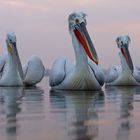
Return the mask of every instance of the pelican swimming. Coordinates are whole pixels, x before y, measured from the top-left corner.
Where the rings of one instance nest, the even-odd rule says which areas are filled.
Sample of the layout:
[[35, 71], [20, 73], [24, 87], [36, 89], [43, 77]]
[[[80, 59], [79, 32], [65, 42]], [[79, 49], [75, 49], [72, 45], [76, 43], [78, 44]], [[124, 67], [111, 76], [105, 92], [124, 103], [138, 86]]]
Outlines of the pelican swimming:
[[134, 86], [139, 85], [140, 81], [140, 69], [138, 67], [134, 67], [133, 64], [129, 51], [128, 46], [129, 48], [130, 38], [130, 37], [126, 35], [127, 36], [119, 36], [116, 40], [117, 45], [120, 51], [119, 54], [121, 61], [121, 66], [114, 66], [107, 70], [106, 73], [106, 81], [105, 79], [106, 85], [116, 85], [121, 86], [121, 85], [125, 86], [130, 85]]
[[57, 90], [100, 90], [104, 83], [104, 75], [102, 70], [98, 64], [98, 57], [92, 42], [86, 28], [86, 14], [82, 12], [77, 12], [69, 15], [68, 21], [69, 23], [69, 31], [72, 38], [72, 41], [75, 53], [76, 60], [76, 64], [74, 65], [66, 58], [62, 57], [58, 59], [54, 62], [50, 73], [49, 82], [52, 89]]
[[27, 65], [26, 63], [22, 69], [22, 67], [21, 63], [17, 49], [16, 41], [16, 37], [14, 33], [12, 32], [11, 32], [7, 34], [7, 36], [6, 41], [8, 54], [3, 56], [1, 59], [0, 64], [0, 76], [1, 74], [0, 81], [0, 86], [24, 86], [24, 85], [28, 86], [32, 86], [40, 82], [44, 75], [44, 67], [42, 61], [36, 56], [32, 56], [27, 63]]

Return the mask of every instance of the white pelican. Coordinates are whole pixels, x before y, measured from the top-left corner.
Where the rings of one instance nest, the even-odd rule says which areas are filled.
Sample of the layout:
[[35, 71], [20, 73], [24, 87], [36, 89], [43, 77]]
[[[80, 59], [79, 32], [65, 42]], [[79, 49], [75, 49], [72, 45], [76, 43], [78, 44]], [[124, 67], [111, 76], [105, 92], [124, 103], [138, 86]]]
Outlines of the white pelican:
[[68, 21], [69, 23], [69, 31], [72, 38], [72, 41], [75, 53], [76, 60], [76, 64], [72, 65], [66, 58], [60, 58], [55, 61], [53, 65], [50, 73], [49, 82], [52, 89], [57, 90], [100, 90], [104, 83], [104, 75], [102, 70], [98, 65], [98, 58], [94, 47], [86, 28], [86, 16], [87, 15], [82, 12], [77, 12], [69, 15]]
[[120, 50], [119, 54], [121, 61], [121, 66], [114, 66], [107, 70], [106, 73], [106, 81], [105, 79], [106, 85], [116, 85], [121, 86], [121, 85], [125, 86], [130, 85], [134, 86], [139, 85], [140, 81], [140, 69], [138, 67], [134, 67], [133, 64], [129, 51], [128, 46], [129, 48], [130, 37], [126, 35], [127, 36], [121, 36], [116, 39], [116, 44], [117, 42], [118, 47]]
[[22, 67], [20, 59], [18, 53], [16, 43], [16, 37], [14, 33], [12, 32], [11, 32], [7, 34], [6, 44], [7, 44], [8, 55], [3, 56], [0, 62], [0, 71], [1, 75], [0, 82], [0, 86], [24, 86], [22, 85], [32, 86], [40, 82], [44, 75], [44, 69], [45, 71], [42, 61], [36, 56], [32, 56], [27, 63], [27, 65], [26, 63], [22, 69]]

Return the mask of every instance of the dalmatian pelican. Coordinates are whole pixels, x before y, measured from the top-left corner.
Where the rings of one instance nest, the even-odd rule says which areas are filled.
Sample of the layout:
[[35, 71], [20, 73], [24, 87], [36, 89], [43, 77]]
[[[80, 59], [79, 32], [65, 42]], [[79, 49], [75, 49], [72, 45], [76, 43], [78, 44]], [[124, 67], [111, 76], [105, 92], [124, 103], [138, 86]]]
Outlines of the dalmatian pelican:
[[86, 14], [82, 12], [76, 12], [71, 14], [70, 14], [68, 18], [69, 26], [69, 31], [71, 36], [74, 49], [75, 53], [76, 63], [72, 64], [67, 58], [63, 57], [58, 58], [53, 64], [52, 68], [50, 72], [49, 82], [52, 90], [100, 90], [104, 83], [104, 75], [103, 71], [99, 65], [98, 64], [98, 57], [96, 51], [86, 28]]
[[138, 67], [134, 67], [129, 51], [129, 45], [130, 41], [131, 41], [129, 36], [127, 35], [123, 35], [125, 36], [119, 36], [116, 40], [117, 45], [120, 51], [119, 54], [121, 61], [121, 66], [114, 66], [110, 68], [106, 71], [106, 76], [105, 81], [106, 85], [123, 86], [139, 86], [140, 82], [140, 68]]
[[14, 33], [13, 32], [9, 32], [7, 35], [6, 41], [8, 54], [7, 54], [2, 57], [1, 56], [0, 67], [0, 86], [33, 86], [42, 80], [42, 79], [44, 75], [44, 69], [45, 71], [42, 61], [36, 56], [32, 56], [27, 63], [27, 65], [26, 63], [22, 69], [22, 67], [19, 55], [18, 53], [16, 41], [16, 37]]

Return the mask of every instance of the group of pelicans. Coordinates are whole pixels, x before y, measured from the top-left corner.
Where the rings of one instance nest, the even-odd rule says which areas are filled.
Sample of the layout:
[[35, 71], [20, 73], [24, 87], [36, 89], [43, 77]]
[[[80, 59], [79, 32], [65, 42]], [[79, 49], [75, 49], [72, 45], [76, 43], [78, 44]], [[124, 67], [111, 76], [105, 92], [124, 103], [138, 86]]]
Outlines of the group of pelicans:
[[[49, 84], [53, 90], [100, 90], [104, 84], [116, 86], [120, 85], [124, 85], [139, 86], [140, 82], [140, 67], [134, 67], [130, 54], [128, 49], [130, 41], [130, 36], [121, 36], [116, 39], [117, 45], [120, 51], [119, 53], [121, 61], [121, 66], [113, 66], [107, 70], [103, 70], [99, 65], [98, 55], [97, 54], [91, 39], [86, 28], [86, 14], [82, 12], [76, 12], [71, 14], [70, 14], [68, 19], [69, 25], [69, 31], [72, 38], [73, 47], [74, 47], [76, 63], [72, 64], [67, 58], [63, 57], [58, 59], [54, 62], [49, 75]], [[45, 69], [41, 59], [36, 56], [32, 56], [27, 63], [22, 67], [20, 59], [17, 49], [16, 42], [16, 37], [14, 33], [8, 33], [6, 39], [7, 49], [8, 53], [0, 58], [0, 86], [33, 86], [40, 82], [44, 76]]]

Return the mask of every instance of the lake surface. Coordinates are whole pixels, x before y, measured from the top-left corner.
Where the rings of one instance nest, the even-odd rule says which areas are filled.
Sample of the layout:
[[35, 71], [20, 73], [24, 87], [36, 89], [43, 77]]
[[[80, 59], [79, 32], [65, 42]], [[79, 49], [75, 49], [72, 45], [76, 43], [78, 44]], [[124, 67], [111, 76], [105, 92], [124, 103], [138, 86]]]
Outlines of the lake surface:
[[0, 88], [0, 140], [139, 140], [140, 138], [140, 87], [104, 87], [103, 91], [97, 92], [89, 92], [67, 91], [51, 92], [48, 85], [48, 79], [44, 78], [37, 88]]

